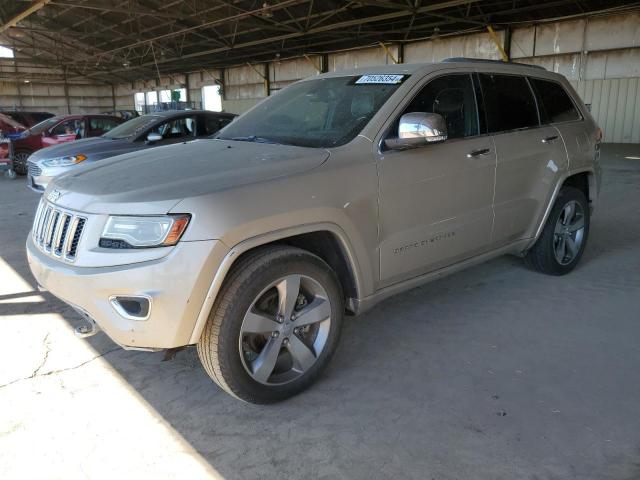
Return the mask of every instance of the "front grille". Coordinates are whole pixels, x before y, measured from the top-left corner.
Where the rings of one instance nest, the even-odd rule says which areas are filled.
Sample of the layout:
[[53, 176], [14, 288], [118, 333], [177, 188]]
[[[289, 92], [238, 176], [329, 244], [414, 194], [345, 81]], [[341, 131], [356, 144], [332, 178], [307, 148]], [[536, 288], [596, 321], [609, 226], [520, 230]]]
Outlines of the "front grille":
[[61, 210], [42, 200], [37, 210], [33, 225], [32, 233], [34, 242], [41, 250], [50, 255], [71, 262], [75, 260], [77, 253], [78, 247], [86, 221], [86, 218]]
[[42, 169], [36, 164], [30, 161], [27, 162], [28, 171], [28, 175], [33, 176], [37, 176], [41, 175], [42, 171]]

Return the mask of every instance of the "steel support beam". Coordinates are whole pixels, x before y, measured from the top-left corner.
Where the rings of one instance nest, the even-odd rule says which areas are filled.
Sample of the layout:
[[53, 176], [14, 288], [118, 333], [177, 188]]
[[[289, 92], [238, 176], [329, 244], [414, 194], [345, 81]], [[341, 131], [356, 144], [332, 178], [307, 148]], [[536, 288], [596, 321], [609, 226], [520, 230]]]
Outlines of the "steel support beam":
[[36, 12], [42, 8], [52, 0], [38, 0], [25, 10], [17, 14], [13, 17], [0, 26], [0, 33], [1, 33], [14, 26], [19, 22], [23, 20], [32, 14]]

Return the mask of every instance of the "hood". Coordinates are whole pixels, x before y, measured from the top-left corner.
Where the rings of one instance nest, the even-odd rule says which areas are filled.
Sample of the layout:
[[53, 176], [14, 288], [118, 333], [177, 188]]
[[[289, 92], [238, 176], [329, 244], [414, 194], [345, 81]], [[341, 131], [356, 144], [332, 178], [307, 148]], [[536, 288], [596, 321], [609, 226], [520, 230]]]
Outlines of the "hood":
[[129, 213], [142, 214], [165, 213], [182, 199], [214, 192], [219, 190], [300, 173], [321, 165], [329, 156], [329, 150], [249, 142], [204, 139], [121, 155], [93, 164], [81, 165], [74, 171], [56, 178], [48, 185], [47, 194], [55, 189], [61, 206], [90, 213]]
[[101, 137], [94, 137], [77, 140], [70, 142], [66, 142], [41, 149], [33, 153], [29, 160], [36, 161], [45, 160], [79, 154], [87, 156], [88, 160], [113, 156], [131, 151], [133, 147], [132, 142], [126, 139], [119, 139], [115, 140]]

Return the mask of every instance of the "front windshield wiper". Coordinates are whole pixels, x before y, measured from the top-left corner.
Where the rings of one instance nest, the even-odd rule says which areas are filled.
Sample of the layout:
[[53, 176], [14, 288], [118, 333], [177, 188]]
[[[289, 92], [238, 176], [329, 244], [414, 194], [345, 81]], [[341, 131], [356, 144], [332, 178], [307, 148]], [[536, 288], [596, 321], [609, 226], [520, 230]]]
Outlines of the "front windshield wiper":
[[273, 140], [268, 138], [253, 135], [249, 136], [240, 136], [228, 138], [223, 138], [221, 139], [236, 141], [242, 141], [259, 143], [280, 144], [279, 142]]

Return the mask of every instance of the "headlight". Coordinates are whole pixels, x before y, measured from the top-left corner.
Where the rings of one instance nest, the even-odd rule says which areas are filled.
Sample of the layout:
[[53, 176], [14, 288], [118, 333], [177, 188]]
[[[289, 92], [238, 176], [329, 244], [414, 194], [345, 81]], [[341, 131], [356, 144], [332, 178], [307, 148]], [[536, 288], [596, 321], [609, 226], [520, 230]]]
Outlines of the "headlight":
[[167, 246], [175, 245], [179, 240], [184, 232], [190, 220], [190, 215], [185, 214], [157, 216], [112, 216], [108, 218], [99, 243], [100, 247], [121, 249], [126, 248], [137, 248]]
[[55, 158], [43, 161], [43, 164], [48, 167], [55, 167], [68, 166], [76, 164], [86, 160], [86, 156], [82, 154], [77, 154], [77, 155]]

